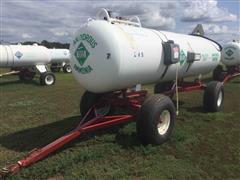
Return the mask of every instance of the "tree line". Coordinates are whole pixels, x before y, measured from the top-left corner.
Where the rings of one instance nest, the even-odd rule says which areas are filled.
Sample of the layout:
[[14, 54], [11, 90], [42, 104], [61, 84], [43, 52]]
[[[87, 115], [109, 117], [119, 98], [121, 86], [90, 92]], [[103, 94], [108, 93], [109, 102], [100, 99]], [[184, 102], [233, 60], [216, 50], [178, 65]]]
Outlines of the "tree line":
[[69, 43], [52, 42], [46, 41], [48, 40], [45, 40], [41, 41], [41, 43], [33, 41], [27, 41], [20, 43], [23, 45], [31, 45], [36, 44], [44, 46], [48, 48], [52, 48], [65, 49], [69, 49]]

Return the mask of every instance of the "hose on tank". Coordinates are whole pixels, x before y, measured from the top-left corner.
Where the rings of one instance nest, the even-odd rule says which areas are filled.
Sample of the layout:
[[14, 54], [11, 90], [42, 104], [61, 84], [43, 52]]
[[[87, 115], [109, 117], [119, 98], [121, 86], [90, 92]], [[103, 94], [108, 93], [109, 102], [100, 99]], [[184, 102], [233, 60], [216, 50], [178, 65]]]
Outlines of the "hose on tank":
[[179, 63], [177, 63], [176, 72], [176, 78], [175, 82], [176, 81], [175, 83], [176, 87], [175, 85], [175, 90], [176, 92], [175, 91], [176, 95], [176, 114], [178, 117], [179, 113], [179, 100], [178, 87], [178, 83], [179, 69]]

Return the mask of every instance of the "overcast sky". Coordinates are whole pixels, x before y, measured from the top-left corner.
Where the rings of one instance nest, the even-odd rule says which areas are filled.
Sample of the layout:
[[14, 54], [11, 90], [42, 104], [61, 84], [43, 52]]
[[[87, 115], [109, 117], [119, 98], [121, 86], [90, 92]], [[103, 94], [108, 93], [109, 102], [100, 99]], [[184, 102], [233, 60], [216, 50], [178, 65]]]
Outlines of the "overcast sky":
[[1, 40], [5, 42], [38, 41], [46, 40], [51, 41], [70, 42], [73, 34], [86, 19], [90, 17], [94, 17], [98, 9], [103, 7], [118, 12], [123, 16], [138, 15], [144, 27], [154, 28], [160, 30], [165, 30], [182, 33], [190, 33], [195, 26], [199, 23], [202, 23], [207, 36], [212, 38], [222, 43], [230, 41], [234, 39], [240, 39], [240, 0], [210, 0], [186, 0], [173, 1], [169, 0], [161, 1], [150, 1], [146, 0], [142, 1], [89, 1], [65, 0], [1, 0]]

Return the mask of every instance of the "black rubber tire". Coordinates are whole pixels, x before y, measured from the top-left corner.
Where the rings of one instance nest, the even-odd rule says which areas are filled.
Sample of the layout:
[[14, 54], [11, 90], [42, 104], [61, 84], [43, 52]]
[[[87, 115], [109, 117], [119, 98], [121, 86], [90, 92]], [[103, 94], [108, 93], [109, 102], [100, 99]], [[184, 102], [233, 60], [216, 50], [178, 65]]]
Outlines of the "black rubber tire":
[[33, 80], [34, 76], [35, 78], [36, 72], [32, 71], [31, 71], [28, 69], [22, 69], [21, 71], [20, 69], [19, 78], [21, 81], [29, 81]]
[[[71, 73], [72, 72], [71, 66], [69, 64], [66, 64], [63, 66], [63, 70], [65, 73]], [[69, 68], [70, 68], [70, 69]], [[70, 71], [69, 71], [70, 70]]]
[[[176, 112], [175, 107], [172, 101], [169, 97], [164, 95], [156, 94], [146, 99], [143, 104], [140, 111], [138, 120], [137, 121], [137, 132], [139, 137], [143, 144], [155, 144], [159, 145], [167, 141], [171, 135], [174, 127], [174, 123], [176, 118]], [[158, 126], [160, 116], [161, 114], [164, 110], [167, 110], [170, 114], [170, 123], [166, 131], [167, 132], [163, 134], [159, 134], [157, 124]]]
[[58, 72], [60, 72], [61, 68], [57, 66], [59, 65], [57, 63], [53, 63], [50, 67], [51, 72], [55, 72], [53, 73]]
[[[222, 83], [218, 81], [211, 81], [211, 82], [207, 84], [207, 86], [204, 91], [203, 102], [203, 107], [206, 111], [211, 112], [217, 112], [222, 110], [223, 109], [224, 95], [224, 88]], [[219, 93], [222, 93], [222, 98], [221, 103], [218, 104], [218, 101], [221, 94]]]
[[[54, 74], [51, 72], [44, 72], [46, 73], [42, 73], [40, 76], [40, 80], [39, 78], [40, 82], [40, 84], [43, 85], [49, 86], [54, 84], [56, 79]], [[52, 78], [52, 81], [48, 83], [47, 80], [48, 82], [47, 78], [49, 77]]]
[[87, 91], [86, 90], [81, 98], [80, 103], [80, 112], [82, 117], [86, 116], [85, 115], [89, 110], [96, 102], [98, 100], [104, 95], [102, 94], [98, 94]]
[[214, 69], [213, 74], [213, 80], [222, 82], [224, 79], [223, 67], [220, 65], [219, 65]]
[[170, 82], [172, 81], [168, 82], [164, 82], [156, 84], [155, 83], [154, 90], [154, 94], [160, 94], [168, 91], [171, 90], [172, 87], [174, 82]]

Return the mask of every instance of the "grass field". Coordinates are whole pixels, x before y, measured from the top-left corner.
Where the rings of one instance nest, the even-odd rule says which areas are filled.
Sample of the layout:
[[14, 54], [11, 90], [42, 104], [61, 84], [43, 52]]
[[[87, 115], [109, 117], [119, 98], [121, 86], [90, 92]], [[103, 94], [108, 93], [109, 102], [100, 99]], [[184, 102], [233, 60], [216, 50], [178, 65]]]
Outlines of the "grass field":
[[[172, 137], [168, 142], [160, 146], [142, 146], [137, 138], [135, 127], [135, 122], [129, 123], [122, 127], [117, 126], [97, 131], [83, 136], [72, 142], [45, 159], [20, 172], [19, 174], [9, 179], [47, 179], [51, 180], [72, 179], [240, 179], [240, 77], [225, 85], [225, 95], [224, 112], [214, 113], [207, 113], [202, 110], [202, 92], [180, 94], [180, 114], [177, 119]], [[0, 78], [0, 166], [4, 166], [8, 162], [14, 162], [25, 155], [29, 151], [36, 147], [40, 147], [48, 143], [61, 136], [75, 127], [79, 119], [79, 101], [81, 96], [84, 91], [76, 82], [70, 74], [58, 73], [55, 86], [48, 87], [43, 87], [38, 84], [38, 79], [34, 82], [26, 84], [19, 82], [17, 76]], [[147, 86], [146, 88], [152, 91], [152, 86]]]

